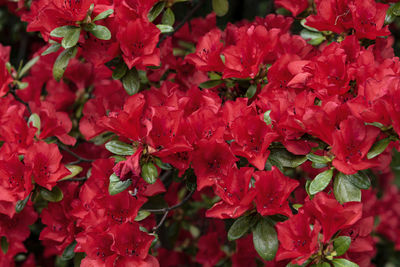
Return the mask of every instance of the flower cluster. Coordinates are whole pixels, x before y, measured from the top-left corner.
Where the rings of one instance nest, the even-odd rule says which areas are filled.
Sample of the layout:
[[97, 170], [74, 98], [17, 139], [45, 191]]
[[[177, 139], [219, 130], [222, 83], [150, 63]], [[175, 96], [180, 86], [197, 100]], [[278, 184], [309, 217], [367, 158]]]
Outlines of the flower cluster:
[[[156, 0], [22, 0], [0, 2], [26, 25], [26, 31], [35, 35], [28, 63], [13, 67], [12, 48], [0, 45], [0, 233], [1, 242], [0, 266], [10, 266], [63, 265], [73, 261], [81, 266], [139, 266], [143, 267], [200, 265], [207, 266], [372, 266], [384, 245], [400, 251], [400, 191], [394, 182], [398, 175], [400, 140], [400, 62], [392, 47], [395, 40], [388, 28], [400, 20], [400, 4], [371, 0], [275, 0], [276, 13], [228, 24], [222, 29], [217, 26], [217, 16], [224, 16], [229, 10], [228, 0], [211, 0], [213, 11], [203, 18], [191, 18], [208, 1]], [[173, 11], [187, 7], [188, 13], [181, 16]]]

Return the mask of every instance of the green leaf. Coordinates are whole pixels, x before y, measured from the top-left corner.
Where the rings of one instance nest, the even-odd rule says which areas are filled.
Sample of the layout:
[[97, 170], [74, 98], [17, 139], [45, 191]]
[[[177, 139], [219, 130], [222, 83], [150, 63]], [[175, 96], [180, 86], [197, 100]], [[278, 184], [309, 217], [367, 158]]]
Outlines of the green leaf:
[[150, 22], [154, 21], [160, 14], [163, 10], [166, 4], [166, 2], [164, 1], [160, 1], [154, 5], [149, 12], [147, 16]]
[[137, 215], [135, 219], [134, 220], [138, 222], [139, 221], [141, 221], [145, 219], [150, 215], [152, 214], [148, 211], [144, 210], [140, 210]]
[[272, 123], [271, 117], [270, 116], [271, 110], [269, 110], [265, 112], [264, 115], [264, 121], [267, 125], [271, 125]]
[[109, 177], [110, 184], [109, 182], [109, 188], [108, 190], [110, 195], [115, 195], [125, 190], [132, 184], [132, 180], [130, 179], [123, 181], [121, 181], [119, 177], [114, 173]]
[[162, 24], [173, 26], [173, 25], [175, 22], [175, 16], [171, 8], [167, 8], [163, 15], [162, 20]]
[[119, 80], [124, 77], [127, 71], [128, 71], [128, 66], [127, 68], [126, 64], [122, 61], [118, 63], [113, 71], [112, 76], [113, 79], [118, 80]]
[[37, 56], [33, 58], [27, 62], [18, 74], [18, 79], [22, 78], [25, 74], [27, 74], [30, 69], [35, 65], [40, 58], [40, 56]]
[[90, 33], [94, 35], [97, 39], [104, 40], [110, 40], [111, 38], [111, 33], [107, 27], [101, 25], [97, 25], [92, 29], [91, 28]]
[[172, 26], [163, 24], [157, 24], [156, 26], [161, 32], [162, 33], [170, 33], [174, 31], [174, 28]]
[[78, 43], [80, 35], [81, 29], [76, 27], [76, 28], [69, 30], [66, 34], [62, 40], [61, 45], [65, 49], [73, 47]]
[[325, 164], [329, 162], [330, 162], [329, 158], [322, 156], [317, 155], [312, 153], [310, 153], [306, 155], [307, 159], [315, 163], [321, 164]]
[[115, 12], [114, 11], [113, 9], [112, 9], [108, 9], [110, 10], [107, 10], [97, 15], [92, 21], [94, 22], [100, 20], [106, 19], [108, 17]]
[[330, 169], [320, 173], [312, 180], [310, 184], [309, 191], [311, 195], [314, 195], [319, 192], [323, 190], [327, 187], [331, 180], [333, 175], [333, 171], [334, 170]]
[[29, 118], [28, 121], [28, 125], [32, 125], [33, 127], [37, 128], [36, 136], [40, 135], [41, 123], [41, 121], [39, 115], [36, 113], [32, 113]]
[[301, 25], [308, 30], [312, 32], [318, 32], [319, 34], [319, 30], [316, 29], [307, 25], [306, 24], [306, 19], [302, 19], [300, 22]]
[[335, 198], [342, 204], [346, 202], [355, 201], [360, 202], [361, 200], [361, 190], [351, 183], [347, 176], [341, 173], [339, 173], [336, 177], [333, 185]]
[[62, 260], [67, 261], [72, 259], [73, 257], [74, 259], [75, 254], [74, 250], [77, 244], [78, 243], [74, 240], [73, 242], [66, 247], [61, 257]]
[[58, 51], [61, 46], [62, 45], [58, 43], [54, 43], [56, 44], [53, 44], [49, 47], [41, 54], [42, 56], [50, 54]]
[[199, 85], [200, 88], [205, 89], [213, 88], [223, 83], [225, 81], [221, 80], [210, 80], [205, 82], [204, 82]]
[[300, 36], [304, 39], [310, 44], [315, 46], [321, 44], [326, 38], [321, 33], [317, 32], [313, 32], [306, 29], [304, 29], [300, 32]]
[[397, 3], [392, 6], [391, 7], [391, 12], [396, 16], [400, 16], [400, 2]]
[[333, 259], [332, 262], [333, 266], [336, 267], [359, 267], [359, 265], [350, 261], [346, 259], [340, 258], [336, 259]]
[[23, 200], [21, 200], [17, 201], [15, 208], [16, 213], [20, 213], [24, 208], [26, 205], [29, 199], [30, 195], [29, 195]]
[[58, 38], [62, 38], [66, 36], [71, 34], [71, 32], [73, 32], [81, 28], [79, 27], [73, 26], [67, 25], [69, 26], [63, 26], [56, 28], [50, 32], [50, 36]]
[[40, 190], [40, 195], [46, 200], [50, 202], [58, 202], [62, 200], [63, 198], [63, 193], [59, 187], [58, 186], [54, 186], [51, 191], [45, 188], [41, 187]]
[[287, 168], [295, 168], [299, 166], [304, 163], [307, 159], [305, 156], [295, 155], [283, 148], [274, 148], [269, 150], [271, 151], [271, 152], [268, 158], [269, 161], [274, 165], [281, 169], [284, 167]]
[[367, 155], [367, 158], [370, 159], [371, 159], [377, 156], [383, 152], [387, 147], [391, 141], [390, 138], [384, 138], [386, 139], [382, 139], [377, 142], [372, 146]]
[[122, 82], [125, 90], [129, 95], [133, 95], [139, 92], [140, 86], [140, 81], [138, 73], [136, 69], [134, 68], [130, 69], [132, 70], [128, 70], [124, 77], [122, 78]]
[[212, 0], [212, 6], [213, 10], [216, 14], [218, 16], [223, 16], [227, 14], [229, 10], [229, 4], [228, 0]]
[[360, 171], [355, 174], [351, 175], [346, 175], [346, 176], [351, 183], [357, 187], [361, 189], [369, 189], [371, 185], [371, 182], [369, 176], [366, 171]]
[[70, 59], [74, 57], [76, 55], [77, 51], [76, 45], [75, 47], [69, 48], [60, 53], [55, 62], [53, 66], [53, 75], [55, 80], [58, 81], [61, 79], [69, 63]]
[[112, 153], [117, 155], [128, 156], [133, 155], [135, 151], [135, 150], [132, 145], [128, 144], [118, 140], [113, 140], [111, 141], [110, 141], [105, 144], [105, 148]]
[[19, 80], [15, 80], [13, 81], [17, 84], [18, 88], [18, 89], [22, 90], [28, 87], [29, 85], [29, 83], [25, 82], [17, 81]]
[[61, 179], [62, 180], [66, 180], [74, 177], [82, 171], [84, 169], [80, 166], [76, 165], [65, 165], [65, 167], [72, 173]]
[[253, 231], [253, 240], [254, 246], [258, 254], [266, 261], [270, 261], [274, 259], [278, 248], [278, 240], [276, 231], [274, 227], [267, 218], [260, 218], [262, 219], [258, 222]]
[[334, 251], [336, 251], [338, 257], [339, 256], [340, 256], [346, 253], [346, 252], [349, 248], [351, 243], [351, 238], [348, 236], [339, 236], [333, 240]]
[[235, 220], [235, 221], [230, 228], [227, 235], [229, 241], [232, 241], [240, 238], [245, 235], [252, 226], [253, 217], [251, 216], [242, 216]]
[[2, 236], [1, 239], [1, 247], [3, 254], [6, 254], [7, 253], [9, 248], [9, 244], [7, 240], [6, 236]]
[[162, 162], [160, 159], [155, 157], [154, 159], [154, 163], [159, 167], [164, 170], [172, 170], [172, 166], [170, 164]]
[[253, 97], [255, 94], [257, 90], [257, 86], [256, 84], [252, 84], [247, 90], [245, 96], [245, 97], [249, 99]]
[[144, 164], [143, 163], [141, 170], [141, 175], [144, 180], [148, 183], [150, 184], [154, 184], [155, 183], [158, 176], [158, 172], [156, 167], [153, 163], [149, 162]]

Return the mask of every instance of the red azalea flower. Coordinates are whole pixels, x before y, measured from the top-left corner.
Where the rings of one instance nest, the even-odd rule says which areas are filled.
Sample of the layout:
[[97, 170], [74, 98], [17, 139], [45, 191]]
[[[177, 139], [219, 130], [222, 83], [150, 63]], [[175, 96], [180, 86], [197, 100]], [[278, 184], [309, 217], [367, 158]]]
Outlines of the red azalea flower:
[[319, 249], [318, 236], [322, 226], [316, 221], [311, 229], [312, 218], [300, 210], [298, 214], [290, 218], [287, 221], [278, 223], [276, 225], [280, 245], [277, 252], [276, 259], [278, 261], [290, 259], [292, 264], [302, 264]]
[[56, 144], [48, 144], [41, 141], [34, 144], [28, 149], [24, 158], [24, 162], [28, 167], [32, 168], [32, 177], [35, 182], [40, 185], [50, 190], [55, 186], [57, 181], [61, 179], [70, 174], [70, 171], [67, 170], [61, 162], [62, 156], [60, 153]]
[[129, 68], [136, 67], [140, 69], [144, 68], [146, 66], [160, 66], [160, 51], [156, 46], [159, 39], [160, 30], [153, 24], [143, 19], [136, 19], [128, 22], [125, 27], [121, 26], [117, 34], [117, 39], [120, 43], [120, 47], [123, 54], [122, 55], [125, 62]]
[[6, 63], [9, 62], [9, 56], [11, 48], [12, 47], [7, 47], [0, 45], [0, 85], [1, 83], [0, 90], [0, 97], [4, 96], [9, 90], [9, 86], [13, 79], [11, 75], [8, 71], [6, 67]]
[[275, 0], [275, 4], [278, 6], [281, 6], [290, 11], [294, 17], [295, 17], [302, 12], [307, 8], [309, 4], [307, 0]]
[[257, 210], [262, 216], [280, 214], [290, 217], [292, 214], [288, 204], [288, 198], [293, 190], [299, 185], [298, 181], [291, 179], [285, 176], [281, 173], [277, 167], [273, 166], [271, 171], [259, 171], [254, 173], [255, 183], [255, 188], [257, 192], [256, 198], [255, 203], [256, 201]]

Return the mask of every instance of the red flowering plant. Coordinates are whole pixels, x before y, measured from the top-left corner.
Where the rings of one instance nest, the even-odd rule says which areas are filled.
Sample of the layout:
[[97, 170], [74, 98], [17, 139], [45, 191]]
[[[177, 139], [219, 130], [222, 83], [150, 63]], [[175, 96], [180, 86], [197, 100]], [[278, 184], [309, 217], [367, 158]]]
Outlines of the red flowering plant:
[[137, 266], [141, 267], [174, 266], [289, 266], [337, 267], [400, 266], [400, 261], [400, 137], [400, 61], [396, 55], [399, 46], [400, 4], [395, 1], [355, 0], [274, 0], [247, 1], [231, 0], [45, 0], [22, 1], [0, 0], [0, 30], [7, 38], [0, 47], [0, 266]]

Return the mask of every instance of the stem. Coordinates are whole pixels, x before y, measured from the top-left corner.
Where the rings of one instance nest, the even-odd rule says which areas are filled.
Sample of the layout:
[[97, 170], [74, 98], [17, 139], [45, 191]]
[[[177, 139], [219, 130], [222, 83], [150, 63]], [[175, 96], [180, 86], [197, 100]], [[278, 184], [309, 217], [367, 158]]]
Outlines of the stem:
[[153, 233], [154, 233], [162, 226], [166, 219], [169, 212], [170, 211], [166, 211], [160, 221], [153, 229]]
[[59, 142], [57, 142], [58, 145], [60, 149], [64, 150], [65, 151], [71, 155], [75, 157], [80, 161], [87, 162], [92, 162], [95, 160], [88, 159], [80, 156], [74, 152], [70, 150], [67, 146]]
[[168, 207], [160, 209], [147, 209], [148, 212], [155, 213], [165, 213], [180, 207], [186, 203], [191, 197], [194, 193], [194, 191], [190, 191], [190, 193], [179, 203], [170, 207]]
[[174, 31], [170, 33], [164, 34], [160, 39], [157, 45], [158, 48], [162, 42], [168, 37], [174, 35], [180, 28], [184, 26], [184, 25], [194, 14], [203, 4], [205, 0], [200, 0], [197, 4], [197, 5], [193, 7], [174, 29]]
[[32, 110], [30, 108], [29, 104], [27, 103], [19, 97], [16, 93], [15, 88], [14, 86], [10, 86], [10, 88], [9, 92], [12, 96], [13, 94], [14, 99], [19, 102], [23, 104], [27, 109], [30, 115], [32, 114]]

